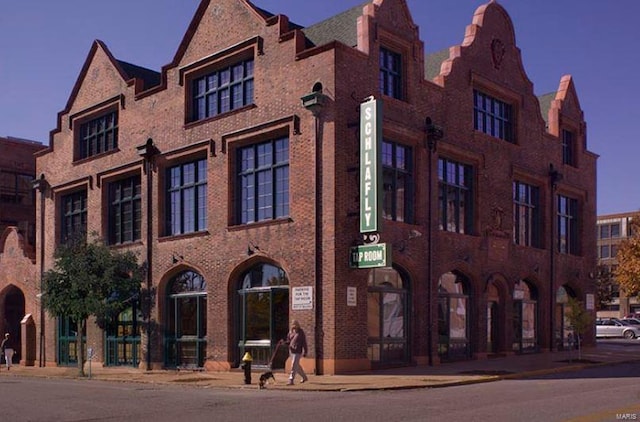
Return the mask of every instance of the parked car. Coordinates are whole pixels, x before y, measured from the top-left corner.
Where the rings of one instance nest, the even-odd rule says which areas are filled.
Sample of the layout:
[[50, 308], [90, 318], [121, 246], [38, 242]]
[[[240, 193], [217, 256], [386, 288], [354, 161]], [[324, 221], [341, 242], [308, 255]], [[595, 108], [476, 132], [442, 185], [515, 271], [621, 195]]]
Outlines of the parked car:
[[640, 325], [633, 325], [623, 320], [612, 318], [607, 319], [600, 319], [596, 320], [596, 337], [621, 337], [629, 339], [640, 337]]
[[626, 317], [621, 320], [635, 326], [640, 326], [640, 319], [636, 318], [628, 317]]

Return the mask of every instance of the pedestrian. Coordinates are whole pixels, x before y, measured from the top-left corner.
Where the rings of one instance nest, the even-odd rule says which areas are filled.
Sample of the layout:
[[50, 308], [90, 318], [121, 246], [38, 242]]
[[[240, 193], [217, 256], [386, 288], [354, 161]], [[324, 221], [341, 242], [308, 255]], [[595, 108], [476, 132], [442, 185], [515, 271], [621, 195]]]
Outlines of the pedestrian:
[[5, 359], [7, 370], [10, 370], [13, 355], [14, 351], [10, 338], [10, 334], [6, 332], [4, 338], [0, 346], [0, 348]]
[[301, 358], [306, 356], [308, 350], [307, 345], [306, 337], [304, 332], [297, 320], [293, 320], [291, 324], [291, 329], [287, 336], [287, 343], [289, 347], [289, 350], [292, 361], [291, 371], [289, 377], [288, 385], [293, 385], [296, 373], [302, 377], [301, 383], [307, 382], [308, 378], [300, 364]]

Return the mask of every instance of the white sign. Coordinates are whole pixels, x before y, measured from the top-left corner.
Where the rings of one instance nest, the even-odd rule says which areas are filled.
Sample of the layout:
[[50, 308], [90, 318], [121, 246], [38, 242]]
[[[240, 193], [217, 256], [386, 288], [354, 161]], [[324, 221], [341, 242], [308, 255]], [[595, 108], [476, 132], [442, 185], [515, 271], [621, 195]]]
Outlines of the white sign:
[[309, 286], [303, 287], [292, 287], [292, 310], [308, 310], [313, 309], [313, 287]]
[[347, 306], [351, 306], [353, 307], [357, 306], [357, 288], [355, 287], [347, 287]]
[[587, 294], [586, 297], [586, 309], [589, 310], [594, 310], [595, 308], [595, 299], [594, 294]]

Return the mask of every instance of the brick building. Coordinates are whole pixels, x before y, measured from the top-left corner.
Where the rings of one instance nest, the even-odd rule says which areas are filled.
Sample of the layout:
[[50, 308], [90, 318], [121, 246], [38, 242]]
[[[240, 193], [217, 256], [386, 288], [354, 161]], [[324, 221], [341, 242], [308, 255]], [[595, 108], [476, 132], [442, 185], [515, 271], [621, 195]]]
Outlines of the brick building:
[[[310, 351], [302, 364], [311, 372], [330, 374], [396, 365], [433, 364], [458, 359], [478, 359], [493, 354], [537, 352], [562, 347], [568, 331], [564, 321], [564, 305], [569, 295], [588, 302], [594, 290], [589, 275], [595, 267], [595, 155], [586, 148], [586, 125], [571, 76], [562, 76], [557, 92], [538, 98], [524, 70], [512, 22], [504, 8], [494, 1], [478, 7], [460, 45], [427, 57], [405, 0], [373, 0], [306, 29], [242, 0], [202, 0], [172, 61], [158, 73], [116, 59], [101, 40], [94, 42], [47, 149], [36, 159], [44, 200], [37, 205], [45, 217], [37, 263], [51, 269], [54, 246], [76, 232], [98, 232], [112, 247], [136, 251], [147, 269], [147, 284], [154, 292], [151, 319], [140, 318], [135, 303], [103, 332], [89, 324], [86, 339], [104, 365], [137, 365], [150, 368], [198, 367], [222, 371], [236, 366], [249, 350], [256, 366], [265, 365], [292, 319], [298, 319], [307, 333]], [[71, 365], [76, 358], [71, 320], [46, 319], [45, 361]], [[359, 107], [372, 96], [381, 107], [378, 167], [361, 160], [360, 140], [369, 134]], [[360, 228], [360, 199], [379, 192], [373, 208], [382, 219], [373, 231]], [[350, 260], [352, 249], [380, 251], [385, 246], [392, 260], [366, 267]], [[379, 184], [377, 189], [360, 191], [360, 181]]]
[[[34, 154], [45, 147], [42, 143], [13, 137], [0, 137], [0, 333], [10, 332], [12, 338], [17, 342], [16, 349], [21, 349], [21, 321], [25, 315], [25, 309], [34, 309], [38, 285], [35, 284], [35, 194], [32, 187], [36, 164]], [[19, 351], [14, 358], [24, 361], [26, 357]], [[33, 329], [33, 319], [27, 318]], [[32, 335], [32, 345], [35, 339]]]
[[[597, 240], [598, 264], [613, 274], [618, 264], [616, 257], [619, 245], [631, 235], [631, 220], [639, 214], [636, 212], [626, 212], [613, 214], [601, 215], [597, 217]], [[604, 309], [599, 309], [597, 313], [598, 317], [609, 317], [622, 318], [633, 313], [640, 313], [640, 302], [636, 296], [629, 297], [619, 288], [614, 276], [612, 290], [612, 299]]]

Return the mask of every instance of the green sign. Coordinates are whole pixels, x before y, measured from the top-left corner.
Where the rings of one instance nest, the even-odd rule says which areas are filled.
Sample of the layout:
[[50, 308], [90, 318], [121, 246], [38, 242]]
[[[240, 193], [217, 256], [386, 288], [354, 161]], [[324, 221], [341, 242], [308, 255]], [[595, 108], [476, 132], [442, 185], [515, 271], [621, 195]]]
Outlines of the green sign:
[[382, 137], [382, 102], [372, 97], [367, 101], [361, 104], [360, 109], [360, 233], [376, 232], [381, 230], [381, 214], [377, 211], [382, 208], [382, 196], [381, 192], [382, 184], [379, 179], [382, 175], [382, 169], [380, 156]]
[[386, 243], [379, 244], [373, 244], [356, 246], [351, 248], [350, 261], [350, 268], [370, 268], [389, 267], [392, 265], [391, 254], [391, 248], [388, 248]]

